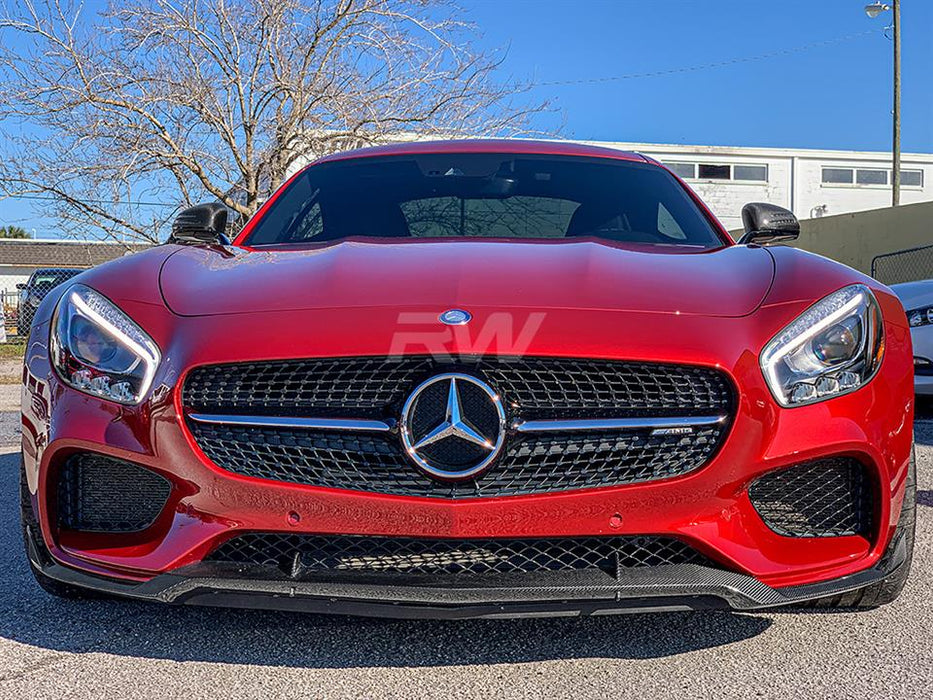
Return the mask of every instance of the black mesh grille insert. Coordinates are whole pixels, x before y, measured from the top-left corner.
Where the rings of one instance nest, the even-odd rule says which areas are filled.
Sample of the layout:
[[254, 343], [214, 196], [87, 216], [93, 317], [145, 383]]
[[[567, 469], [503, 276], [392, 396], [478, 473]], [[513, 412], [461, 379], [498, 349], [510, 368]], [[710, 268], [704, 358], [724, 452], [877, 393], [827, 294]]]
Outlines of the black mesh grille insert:
[[[466, 372], [486, 382], [502, 397], [509, 421], [563, 418], [733, 415], [734, 394], [727, 376], [717, 369], [632, 362], [559, 358], [462, 357], [448, 363], [422, 356], [342, 358], [258, 362], [194, 368], [184, 383], [183, 398], [187, 411], [208, 414], [263, 415], [398, 419], [405, 398], [424, 380], [444, 372]], [[220, 467], [243, 475], [317, 486], [402, 495], [460, 498], [518, 495], [626, 484], [681, 475], [703, 466], [721, 445], [729, 426], [729, 420], [679, 435], [652, 435], [650, 429], [585, 433], [509, 434], [502, 452], [486, 472], [474, 479], [453, 483], [438, 482], [422, 473], [404, 453], [398, 436], [360, 433], [331, 433], [285, 428], [257, 428], [188, 422], [193, 436], [208, 458]]]
[[765, 475], [754, 482], [749, 489], [749, 496], [754, 506], [767, 525], [778, 534], [797, 537], [824, 537], [854, 535], [868, 536], [871, 532], [873, 507], [871, 482], [864, 466], [856, 460], [848, 458], [834, 458], [811, 462]]
[[690, 563], [709, 564], [708, 560], [684, 543], [670, 538], [649, 536], [589, 538], [444, 540], [357, 536], [326, 536], [270, 533], [252, 533], [236, 537], [223, 544], [207, 557], [207, 561], [230, 563], [250, 567], [273, 567], [289, 575], [345, 572], [418, 575], [506, 574], [599, 569], [614, 574], [623, 569]]
[[545, 434], [509, 438], [501, 457], [477, 478], [458, 482], [437, 481], [424, 474], [403, 454], [397, 437], [368, 434], [318, 433], [296, 430], [253, 428], [193, 423], [189, 425], [201, 449], [217, 466], [242, 475], [316, 486], [357, 490], [389, 494], [446, 498], [471, 498], [529, 494], [643, 482], [687, 473], [705, 464], [717, 448], [727, 428], [721, 425], [699, 428], [691, 435], [652, 436], [646, 431]]
[[90, 532], [115, 532], [120, 533], [140, 531], [148, 527], [155, 521], [167, 502], [170, 492], [170, 483], [163, 477], [141, 466], [104, 456], [82, 453], [69, 457], [59, 472], [57, 509], [59, 526], [63, 529]]
[[522, 417], [540, 419], [585, 411], [587, 418], [605, 414], [613, 416], [732, 414], [732, 387], [723, 373], [715, 369], [646, 363], [558, 358], [461, 357], [455, 362], [441, 362], [430, 357], [406, 356], [399, 357], [339, 358], [257, 362], [198, 367], [191, 371], [184, 385], [183, 400], [189, 410], [204, 413], [364, 417], [395, 415], [415, 385], [435, 374], [447, 371], [465, 371], [481, 378], [499, 392], [507, 405], [520, 407]]

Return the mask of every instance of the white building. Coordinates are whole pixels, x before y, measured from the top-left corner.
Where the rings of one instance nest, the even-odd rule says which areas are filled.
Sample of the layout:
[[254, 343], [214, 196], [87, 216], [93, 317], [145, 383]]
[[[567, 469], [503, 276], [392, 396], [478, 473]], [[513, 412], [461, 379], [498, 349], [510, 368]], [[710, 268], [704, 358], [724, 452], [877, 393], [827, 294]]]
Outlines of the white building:
[[[605, 142], [588, 142], [596, 145], [643, 153], [668, 165], [693, 188], [729, 230], [742, 229], [741, 211], [743, 204], [754, 201], [765, 201], [791, 209], [801, 220], [891, 206], [891, 153], [847, 151], [676, 145]], [[933, 200], [933, 154], [902, 154], [901, 204]]]

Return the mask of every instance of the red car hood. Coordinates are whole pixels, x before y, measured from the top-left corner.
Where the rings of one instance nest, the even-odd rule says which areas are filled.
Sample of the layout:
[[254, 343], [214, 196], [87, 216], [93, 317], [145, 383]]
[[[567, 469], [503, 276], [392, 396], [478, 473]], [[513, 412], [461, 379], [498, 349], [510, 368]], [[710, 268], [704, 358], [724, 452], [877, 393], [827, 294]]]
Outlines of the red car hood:
[[425, 308], [443, 310], [462, 307], [565, 309], [597, 309], [727, 316], [748, 315], [760, 305], [773, 282], [774, 262], [765, 249], [736, 246], [712, 251], [644, 246], [623, 246], [588, 240], [545, 242], [463, 241], [351, 241], [312, 247], [255, 251], [183, 247], [167, 259], [159, 276], [163, 297], [173, 312], [187, 316], [332, 308], [374, 307]]

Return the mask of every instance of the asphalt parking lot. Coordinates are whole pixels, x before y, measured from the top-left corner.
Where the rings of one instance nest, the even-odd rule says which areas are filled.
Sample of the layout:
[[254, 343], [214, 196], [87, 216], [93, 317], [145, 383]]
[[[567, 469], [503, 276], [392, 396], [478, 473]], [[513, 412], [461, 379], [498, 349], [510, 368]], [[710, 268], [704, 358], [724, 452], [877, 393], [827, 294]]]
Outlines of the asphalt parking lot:
[[0, 412], [0, 438], [8, 443], [0, 460], [0, 698], [204, 697], [247, 698], [361, 697], [366, 698], [459, 697], [674, 697], [909, 698], [929, 696], [933, 682], [933, 564], [933, 407], [927, 406], [916, 424], [920, 484], [917, 545], [912, 577], [900, 601], [888, 607], [863, 613], [775, 614], [683, 613], [602, 618], [451, 622], [405, 622], [198, 608], [173, 608], [118, 601], [66, 602], [48, 596], [31, 581], [20, 543], [17, 504], [16, 412]]

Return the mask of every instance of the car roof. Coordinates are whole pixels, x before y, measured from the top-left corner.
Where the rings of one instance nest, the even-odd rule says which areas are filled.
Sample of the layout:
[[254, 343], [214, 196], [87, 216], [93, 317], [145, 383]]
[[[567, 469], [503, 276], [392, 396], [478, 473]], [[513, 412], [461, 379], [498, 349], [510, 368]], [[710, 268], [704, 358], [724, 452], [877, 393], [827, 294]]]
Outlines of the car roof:
[[604, 147], [586, 145], [572, 142], [523, 139], [458, 139], [460, 140], [420, 141], [362, 148], [333, 154], [317, 160], [314, 164], [371, 157], [456, 153], [493, 153], [605, 158], [646, 163], [656, 163], [656, 161], [636, 153]]

